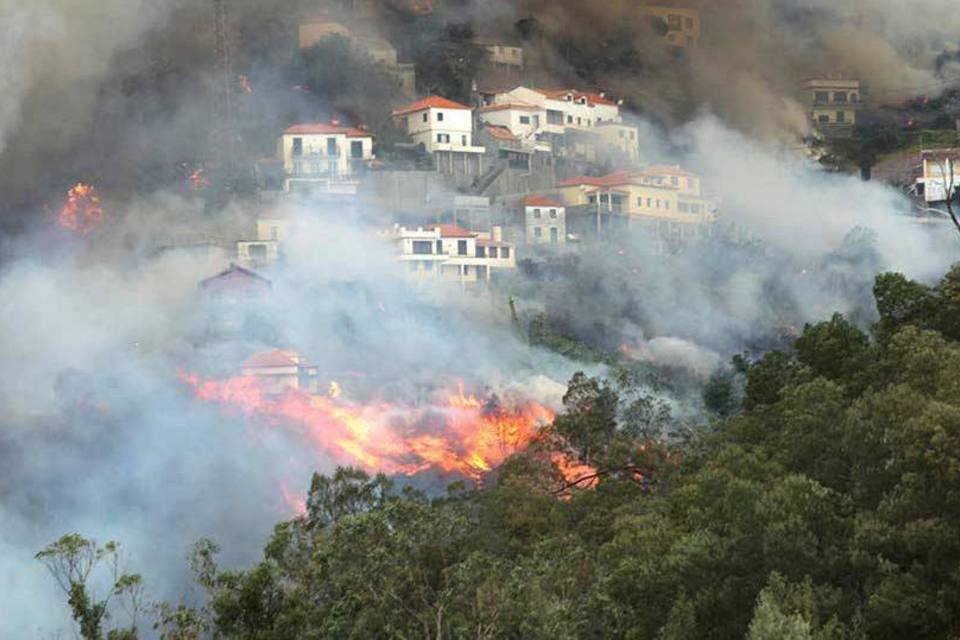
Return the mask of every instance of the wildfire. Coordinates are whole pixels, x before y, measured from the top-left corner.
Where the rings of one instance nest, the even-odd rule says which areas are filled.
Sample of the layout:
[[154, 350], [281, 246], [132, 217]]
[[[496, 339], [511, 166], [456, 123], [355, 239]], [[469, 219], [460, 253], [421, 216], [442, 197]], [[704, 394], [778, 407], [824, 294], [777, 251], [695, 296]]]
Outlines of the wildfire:
[[433, 9], [433, 0], [410, 0], [410, 7], [413, 13], [421, 15], [426, 15], [432, 13]]
[[465, 394], [462, 386], [443, 401], [423, 405], [388, 404], [356, 405], [339, 396], [311, 394], [299, 389], [289, 389], [281, 395], [269, 395], [256, 377], [241, 376], [223, 380], [203, 380], [194, 374], [180, 373], [181, 379], [193, 388], [198, 399], [221, 405], [272, 428], [279, 428], [302, 440], [317, 452], [327, 454], [342, 464], [352, 464], [373, 472], [412, 475], [428, 470], [461, 475], [476, 480], [531, 443], [542, 425], [550, 423], [554, 416], [550, 410], [533, 401], [509, 409], [482, 403], [474, 396]]
[[66, 202], [59, 212], [58, 223], [61, 228], [82, 234], [87, 234], [97, 227], [102, 223], [104, 213], [99, 198], [94, 187], [83, 183], [78, 183], [68, 191]]
[[199, 191], [210, 186], [211, 184], [210, 180], [204, 175], [204, 167], [199, 167], [188, 176], [188, 180], [191, 186], [194, 191]]

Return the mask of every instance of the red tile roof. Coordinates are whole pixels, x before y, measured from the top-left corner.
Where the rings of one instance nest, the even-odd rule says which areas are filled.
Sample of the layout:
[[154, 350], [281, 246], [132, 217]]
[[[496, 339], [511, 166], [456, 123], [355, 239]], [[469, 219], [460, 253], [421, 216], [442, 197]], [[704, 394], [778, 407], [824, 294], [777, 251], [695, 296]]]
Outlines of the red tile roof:
[[285, 367], [299, 366], [303, 361], [302, 357], [298, 352], [291, 350], [275, 350], [267, 352], [259, 353], [246, 360], [242, 365], [243, 368], [262, 368]]
[[456, 102], [440, 96], [432, 96], [396, 109], [391, 114], [397, 116], [404, 115], [424, 110], [430, 108], [436, 108], [453, 109], [470, 110], [470, 107]]
[[476, 237], [476, 233], [468, 231], [454, 224], [441, 224], [437, 225], [431, 225], [424, 228], [439, 230], [442, 238], [471, 238]]
[[587, 99], [588, 104], [599, 104], [617, 106], [617, 102], [613, 101], [598, 93], [590, 92], [585, 92], [574, 89], [544, 89], [534, 88], [533, 90], [541, 94], [550, 99], [559, 100], [565, 100], [567, 95], [572, 95], [574, 101], [584, 98]]
[[524, 206], [545, 207], [564, 207], [564, 205], [558, 201], [545, 196], [537, 196], [533, 195], [526, 198], [523, 202]]
[[500, 126], [488, 125], [483, 129], [495, 139], [509, 141], [515, 141], [519, 139], [508, 128]]
[[538, 106], [521, 103], [496, 103], [482, 107], [477, 111], [484, 113], [512, 109], [532, 111], [537, 111], [541, 110]]
[[371, 133], [362, 129], [337, 125], [329, 123], [303, 123], [290, 126], [283, 133], [286, 135], [345, 135], [348, 137], [373, 137]]
[[600, 187], [613, 186], [617, 186], [630, 183], [639, 173], [632, 171], [620, 171], [604, 176], [577, 176], [558, 183], [559, 187], [586, 185]]
[[483, 246], [488, 247], [492, 246], [499, 247], [506, 247], [513, 246], [509, 243], [504, 241], [496, 241], [491, 239], [483, 238], [478, 238], [475, 243], [479, 246]]

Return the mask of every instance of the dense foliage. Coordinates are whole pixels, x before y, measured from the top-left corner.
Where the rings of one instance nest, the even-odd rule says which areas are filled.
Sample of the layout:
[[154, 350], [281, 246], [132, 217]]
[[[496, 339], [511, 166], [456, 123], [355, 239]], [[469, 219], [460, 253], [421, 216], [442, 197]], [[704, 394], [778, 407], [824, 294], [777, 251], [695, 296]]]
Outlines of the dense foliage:
[[[211, 598], [205, 610], [220, 637], [239, 638], [715, 638], [954, 638], [960, 629], [960, 269], [956, 267], [934, 288], [891, 274], [878, 277], [875, 290], [880, 319], [869, 335], [840, 316], [805, 328], [790, 353], [771, 352], [753, 363], [739, 359], [730, 374], [713, 378], [705, 392], [720, 418], [690, 438], [662, 437], [666, 413], [645, 397], [631, 396], [631, 381], [575, 376], [564, 399], [565, 410], [531, 451], [510, 460], [478, 491], [454, 485], [441, 499], [395, 489], [388, 478], [343, 468], [330, 477], [316, 476], [310, 489], [307, 517], [279, 524], [259, 565], [239, 572], [217, 569], [211, 543], [199, 544], [194, 565]], [[567, 484], [549, 461], [560, 448], [596, 469], [595, 483]]]

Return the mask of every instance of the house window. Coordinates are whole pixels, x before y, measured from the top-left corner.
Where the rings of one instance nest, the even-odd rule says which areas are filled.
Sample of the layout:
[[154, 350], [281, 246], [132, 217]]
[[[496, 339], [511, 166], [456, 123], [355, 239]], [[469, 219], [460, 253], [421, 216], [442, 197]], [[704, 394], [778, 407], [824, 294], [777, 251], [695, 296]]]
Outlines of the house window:
[[834, 92], [834, 102], [839, 103], [847, 103], [847, 96], [846, 92]]
[[498, 251], [497, 247], [493, 246], [492, 246], [490, 247], [489, 248], [489, 257], [492, 258], [497, 258], [498, 256]]
[[458, 240], [458, 255], [463, 256], [467, 255], [467, 240]]
[[682, 16], [674, 14], [670, 14], [668, 17], [668, 27], [669, 31], [680, 31], [682, 22]]
[[836, 122], [839, 123], [843, 123], [846, 121], [845, 112], [841, 111], [837, 111], [836, 114]]
[[679, 202], [681, 203], [678, 203], [678, 209], [680, 212], [685, 213], [689, 212], [689, 208], [687, 204], [683, 202]]
[[829, 92], [823, 91], [815, 91], [815, 102], [819, 104], [826, 104], [829, 100]]
[[475, 257], [480, 258], [485, 258], [486, 256], [486, 251], [484, 247], [482, 246], [476, 246], [475, 255]]
[[426, 241], [420, 241], [416, 240], [412, 242], [413, 246], [413, 255], [428, 255], [432, 254], [432, 242], [428, 240]]
[[530, 117], [521, 115], [520, 117], [519, 115], [519, 120], [520, 124], [530, 124]]
[[292, 144], [292, 154], [295, 158], [303, 155], [303, 139], [298, 137], [293, 139]]
[[687, 30], [693, 30], [694, 26], [694, 21], [692, 17], [687, 17], [684, 19], [686, 31]]
[[637, 200], [637, 205], [638, 207], [642, 207], [643, 205], [643, 199], [642, 197], [638, 197]]
[[444, 121], [444, 113], [439, 111], [437, 113], [437, 121], [440, 122]]
[[449, 134], [445, 134], [439, 133], [441, 134], [437, 134], [437, 142], [440, 143], [449, 143], [450, 141], [450, 136]]
[[534, 230], [534, 237], [538, 239], [542, 238], [542, 227], [535, 227]]
[[647, 208], [652, 208], [653, 204], [651, 203], [653, 202], [652, 198], [647, 198]]
[[664, 208], [668, 210], [670, 209], [670, 202], [666, 200], [664, 202]]
[[424, 112], [422, 115], [422, 121], [425, 123], [429, 122], [429, 112]]
[[336, 138], [327, 138], [326, 145], [327, 155], [333, 157], [338, 156], [337, 149], [337, 142]]
[[534, 215], [534, 218], [539, 219], [541, 218], [542, 214], [542, 213], [541, 209], [537, 208], [536, 207], [533, 211]]
[[462, 146], [467, 146], [468, 143], [466, 135], [462, 135], [461, 138], [461, 142]]
[[635, 140], [636, 136], [636, 132], [631, 130], [629, 133], [629, 136], [630, 140]]
[[550, 209], [550, 217], [555, 219], [556, 217], [557, 219], [557, 210], [555, 209]]
[[555, 110], [547, 110], [547, 125], [562, 125], [564, 121], [562, 112]]
[[830, 121], [829, 115], [821, 115], [819, 116], [818, 117], [818, 122], [822, 124], [828, 124]]
[[661, 202], [658, 198], [656, 201], [656, 207], [658, 210], [661, 206]]
[[552, 244], [557, 244], [559, 239], [559, 233], [558, 228], [554, 227], [550, 227], [550, 240]]
[[577, 117], [576, 120], [577, 125], [580, 125], [581, 123], [581, 118], [579, 117]]
[[271, 229], [270, 236], [271, 234], [271, 240], [278, 240], [279, 231], [278, 227], [274, 226]]
[[363, 145], [362, 141], [351, 141], [351, 158], [363, 158]]
[[509, 259], [510, 255], [510, 248], [508, 247], [502, 247], [500, 250], [500, 254], [501, 258], [505, 259]]
[[592, 195], [588, 196], [588, 202], [591, 204], [595, 204], [596, 202], [596, 197], [595, 195]]
[[679, 186], [679, 181], [678, 177], [674, 177], [671, 177], [671, 184], [674, 186]]
[[439, 255], [443, 255], [443, 248], [442, 241], [437, 239], [436, 244], [436, 254]]
[[572, 124], [573, 122], [573, 117], [569, 115], [567, 117], [567, 122], [568, 124]]

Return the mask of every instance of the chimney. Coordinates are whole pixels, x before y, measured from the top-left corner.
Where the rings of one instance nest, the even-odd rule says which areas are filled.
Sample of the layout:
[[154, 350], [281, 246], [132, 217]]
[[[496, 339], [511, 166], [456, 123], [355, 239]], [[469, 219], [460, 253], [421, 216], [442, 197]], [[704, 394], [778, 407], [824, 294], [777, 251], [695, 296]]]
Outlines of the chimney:
[[498, 225], [494, 225], [492, 228], [492, 240], [495, 242], [502, 242], [502, 226]]

